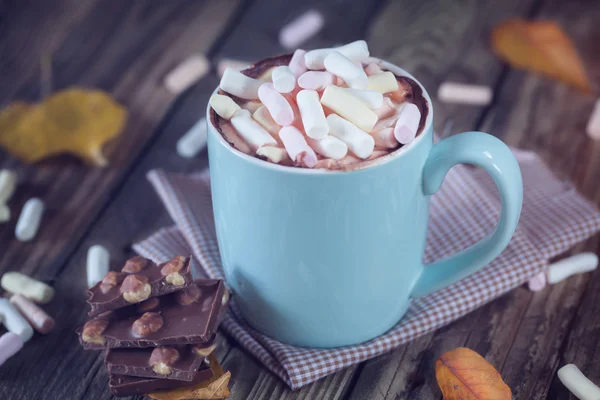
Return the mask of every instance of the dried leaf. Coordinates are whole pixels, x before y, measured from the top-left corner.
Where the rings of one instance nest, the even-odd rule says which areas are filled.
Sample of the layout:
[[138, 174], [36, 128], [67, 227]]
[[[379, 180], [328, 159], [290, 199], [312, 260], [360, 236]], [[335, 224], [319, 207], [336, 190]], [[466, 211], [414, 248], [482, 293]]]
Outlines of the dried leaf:
[[498, 56], [515, 67], [528, 69], [565, 82], [576, 87], [581, 90], [590, 93], [592, 89], [584, 69], [583, 64], [571, 40], [555, 21], [539, 21], [529, 22], [518, 19], [512, 19], [496, 26], [492, 33], [492, 47]]
[[477, 353], [467, 348], [457, 348], [453, 350], [445, 353], [436, 361], [436, 378], [445, 400], [512, 400], [512, 395], [510, 388], [505, 384], [497, 370], [487, 361]]
[[228, 371], [224, 372], [213, 353], [208, 358], [213, 374], [212, 378], [195, 386], [182, 388], [169, 391], [151, 393], [147, 395], [152, 399], [161, 400], [200, 400], [221, 399], [226, 398], [230, 395], [228, 385], [232, 374]]
[[127, 111], [103, 91], [79, 89], [68, 89], [57, 93], [35, 106], [19, 102], [10, 105], [0, 112], [0, 146], [25, 162], [33, 163], [49, 156], [64, 153], [70, 153], [81, 157], [97, 166], [103, 166], [108, 163], [102, 152], [103, 144], [118, 135], [124, 125]]

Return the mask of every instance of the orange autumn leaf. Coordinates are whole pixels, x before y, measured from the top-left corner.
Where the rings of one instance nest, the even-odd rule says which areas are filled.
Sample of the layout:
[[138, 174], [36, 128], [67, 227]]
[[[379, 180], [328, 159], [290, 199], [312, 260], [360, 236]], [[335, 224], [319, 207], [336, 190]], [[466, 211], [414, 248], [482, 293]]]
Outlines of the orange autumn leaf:
[[453, 350], [445, 353], [436, 361], [436, 379], [444, 397], [444, 400], [512, 400], [512, 395], [510, 388], [506, 385], [497, 371], [490, 363], [477, 353], [467, 348], [457, 348]]
[[33, 163], [53, 155], [68, 153], [78, 156], [97, 166], [104, 166], [108, 163], [102, 152], [102, 145], [119, 134], [126, 120], [127, 111], [103, 91], [73, 88], [58, 92], [38, 104], [30, 104], [19, 102], [12, 103], [0, 112], [0, 145], [15, 156], [27, 163]]
[[553, 21], [536, 21], [530, 22], [518, 19], [512, 19], [496, 26], [492, 33], [492, 46], [496, 54], [514, 67], [528, 69], [562, 81], [588, 93], [592, 91], [590, 83], [583, 67], [583, 63], [570, 39], [557, 23]]

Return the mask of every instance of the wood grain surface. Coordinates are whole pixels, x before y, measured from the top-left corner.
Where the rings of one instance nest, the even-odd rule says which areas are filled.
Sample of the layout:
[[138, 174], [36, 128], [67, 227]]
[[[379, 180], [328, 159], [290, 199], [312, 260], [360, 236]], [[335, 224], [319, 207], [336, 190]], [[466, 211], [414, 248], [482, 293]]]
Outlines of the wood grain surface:
[[[31, 166], [22, 164], [0, 149], [0, 166], [18, 169], [20, 186], [10, 205], [16, 213], [29, 197], [40, 196], [48, 206], [39, 235], [26, 245], [14, 239], [15, 219], [0, 226], [0, 271], [19, 270], [53, 283], [59, 294], [47, 309], [60, 322], [58, 331], [46, 336], [36, 335], [19, 354], [0, 367], [0, 399], [111, 399], [101, 355], [81, 349], [72, 330], [86, 320], [85, 287], [85, 257], [89, 245], [100, 243], [109, 248], [115, 268], [132, 254], [131, 244], [172, 223], [144, 176], [155, 167], [178, 172], [198, 171], [207, 166], [206, 152], [191, 160], [177, 157], [174, 143], [200, 118], [218, 79], [214, 72], [177, 98], [166, 91], [161, 82], [167, 72], [191, 53], [205, 53], [215, 62], [224, 57], [250, 61], [286, 51], [277, 43], [278, 30], [301, 12], [312, 7], [323, 12], [328, 24], [304, 45], [308, 48], [330, 46], [366, 37], [373, 55], [396, 63], [415, 75], [434, 97], [435, 126], [439, 130], [450, 117], [454, 133], [477, 128], [499, 136], [509, 144], [536, 150], [559, 176], [571, 179], [584, 194], [600, 204], [600, 146], [585, 135], [584, 128], [595, 99], [581, 94], [557, 82], [507, 67], [489, 49], [489, 33], [495, 24], [511, 17], [552, 18], [560, 22], [580, 50], [593, 82], [600, 83], [600, 8], [591, 0], [564, 2], [558, 0], [364, 1], [352, 0], [288, 2], [269, 0], [168, 1], [62, 0], [51, 3], [31, 0], [0, 2], [0, 106], [14, 100], [38, 101], [40, 97], [40, 57], [51, 54], [54, 91], [74, 85], [102, 88], [131, 110], [126, 131], [105, 149], [111, 167], [97, 170], [69, 157], [59, 157]], [[469, 346], [495, 364], [517, 399], [574, 399], [555, 376], [558, 367], [573, 361], [594, 381], [600, 383], [599, 347], [600, 275], [597, 271], [565, 281], [536, 294], [520, 287], [457, 321], [386, 354], [327, 377], [294, 392], [232, 340], [219, 334], [218, 359], [232, 372], [231, 399], [442, 399], [434, 377], [434, 363], [439, 354], [458, 346]], [[496, 98], [489, 107], [449, 105], [435, 101], [436, 89], [445, 79], [493, 86]], [[575, 250], [599, 250], [597, 237]]]

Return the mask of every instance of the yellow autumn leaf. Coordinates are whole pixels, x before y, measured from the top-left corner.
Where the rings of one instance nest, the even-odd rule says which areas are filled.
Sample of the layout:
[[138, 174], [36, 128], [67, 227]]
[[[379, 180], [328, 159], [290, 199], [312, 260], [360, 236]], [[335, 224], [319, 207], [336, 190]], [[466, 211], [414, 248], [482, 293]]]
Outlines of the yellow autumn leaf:
[[562, 81], [588, 93], [592, 91], [590, 83], [584, 69], [583, 63], [569, 37], [555, 21], [527, 21], [519, 19], [511, 19], [496, 26], [492, 33], [492, 48], [498, 56], [516, 68], [522, 68], [537, 72]]
[[435, 370], [436, 374], [436, 379], [444, 397], [444, 400], [512, 400], [512, 395], [510, 388], [505, 384], [497, 370], [484, 358], [474, 351], [467, 348], [457, 348], [443, 354], [436, 362]]
[[227, 398], [230, 394], [228, 386], [231, 376], [230, 371], [224, 372], [214, 354], [210, 354], [208, 358], [213, 375], [211, 379], [200, 383], [194, 386], [186, 387], [168, 391], [149, 393], [149, 397], [156, 400], [206, 400]]
[[0, 112], [0, 146], [24, 162], [33, 163], [53, 155], [68, 153], [78, 156], [97, 166], [104, 166], [108, 163], [102, 152], [102, 148], [105, 143], [119, 134], [125, 123], [127, 111], [103, 91], [73, 88], [56, 93], [39, 104], [31, 105], [20, 102], [12, 103]]

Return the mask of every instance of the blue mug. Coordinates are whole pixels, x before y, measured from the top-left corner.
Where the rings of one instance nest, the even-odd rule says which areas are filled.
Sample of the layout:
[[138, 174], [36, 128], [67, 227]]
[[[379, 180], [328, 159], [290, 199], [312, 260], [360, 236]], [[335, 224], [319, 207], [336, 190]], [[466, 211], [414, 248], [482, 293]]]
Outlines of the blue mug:
[[[453, 283], [485, 266], [507, 246], [517, 225], [522, 205], [522, 180], [518, 164], [508, 147], [498, 139], [483, 132], [465, 132], [433, 144], [433, 108], [427, 92], [422, 90], [430, 106], [424, 130], [414, 141], [369, 167], [347, 172], [304, 169], [277, 165], [244, 154], [230, 147], [208, 118], [208, 146], [215, 225], [226, 280], [246, 321], [257, 330], [279, 341], [298, 346], [328, 348], [357, 344], [381, 335], [398, 323], [407, 310], [411, 299], [426, 295]], [[439, 189], [448, 170], [459, 163], [474, 164], [485, 169], [495, 181], [501, 198], [502, 210], [498, 224], [491, 235], [457, 255], [425, 266], [423, 260], [428, 222], [430, 197]], [[381, 60], [382, 67], [400, 76], [413, 77], [404, 70]]]

